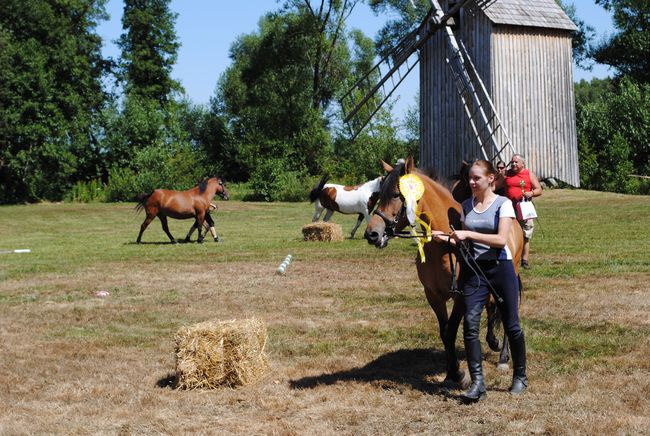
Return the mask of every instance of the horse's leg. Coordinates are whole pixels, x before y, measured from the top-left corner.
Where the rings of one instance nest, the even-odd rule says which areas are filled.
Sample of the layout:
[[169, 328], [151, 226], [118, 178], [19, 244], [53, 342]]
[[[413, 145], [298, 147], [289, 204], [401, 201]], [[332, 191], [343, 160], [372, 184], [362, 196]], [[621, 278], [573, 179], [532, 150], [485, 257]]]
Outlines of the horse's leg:
[[495, 334], [495, 327], [497, 322], [501, 322], [500, 314], [497, 306], [494, 300], [491, 297], [486, 307], [487, 315], [488, 315], [486, 340], [489, 346], [492, 351], [501, 351], [502, 347], [502, 344]]
[[452, 381], [461, 384], [463, 388], [469, 386], [469, 380], [465, 373], [460, 368], [455, 345], [459, 325], [464, 312], [463, 304], [454, 302], [451, 317], [449, 317], [445, 299], [434, 296], [433, 292], [425, 288], [425, 293], [427, 300], [435, 313], [439, 324], [440, 337], [443, 343], [445, 349], [447, 372], [445, 382]]
[[202, 243], [204, 238], [204, 235], [202, 235], [202, 230], [205, 217], [205, 213], [204, 212], [202, 213], [198, 213], [196, 216], [196, 221], [195, 225], [199, 232], [197, 243]]
[[447, 341], [450, 351], [448, 351], [448, 372], [447, 379], [450, 379], [460, 384], [463, 389], [469, 388], [471, 381], [468, 373], [460, 369], [455, 346], [459, 326], [463, 318], [465, 311], [465, 307], [461, 296], [460, 298], [455, 299], [452, 308], [452, 312], [449, 318], [447, 330]]
[[[196, 223], [193, 223], [189, 230], [189, 231], [185, 239], [185, 242], [190, 242], [191, 236], [196, 228]], [[200, 234], [200, 229], [199, 232]]]
[[148, 226], [155, 217], [155, 215], [151, 215], [147, 214], [147, 215], [143, 223], [142, 223], [140, 231], [136, 241], [138, 244], [141, 243], [141, 240], [143, 233]]
[[358, 214], [358, 218], [356, 224], [352, 230], [351, 235], [351, 239], [353, 239], [356, 231], [362, 222], [364, 218], [364, 215], [362, 214]]
[[170, 240], [172, 244], [176, 244], [177, 243], [173, 236], [171, 234], [169, 230], [167, 219], [167, 216], [160, 214], [158, 216], [162, 224], [163, 231], [166, 233]]
[[496, 302], [491, 298], [486, 307], [488, 315], [487, 330], [486, 339], [491, 350], [500, 352], [497, 366], [497, 370], [505, 372], [509, 371], [509, 365], [508, 363], [510, 359], [509, 347], [507, 335], [504, 327], [503, 339], [500, 341], [495, 334], [495, 328], [498, 323], [502, 323], [500, 311]]
[[324, 222], [328, 222], [332, 215], [333, 215], [334, 211], [334, 210], [327, 209], [327, 211], [323, 219]]
[[508, 372], [509, 370], [510, 350], [509, 341], [504, 327], [503, 344], [499, 357], [499, 361], [497, 365], [497, 370], [504, 372]]
[[315, 203], [315, 212], [312, 218], [312, 222], [315, 222], [319, 220], [322, 213], [324, 209], [321, 204], [320, 201], [321, 200], [316, 200]]

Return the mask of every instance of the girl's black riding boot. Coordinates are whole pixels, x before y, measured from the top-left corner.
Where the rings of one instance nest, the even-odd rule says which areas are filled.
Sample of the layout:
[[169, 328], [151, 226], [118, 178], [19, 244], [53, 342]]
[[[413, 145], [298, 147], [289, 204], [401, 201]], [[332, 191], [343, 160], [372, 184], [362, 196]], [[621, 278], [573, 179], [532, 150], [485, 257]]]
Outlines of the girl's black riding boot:
[[[465, 315], [465, 325], [466, 329], [465, 340], [465, 348], [467, 359], [468, 368], [470, 373], [472, 383], [468, 391], [462, 394], [462, 398], [469, 402], [474, 402], [482, 400], [487, 396], [482, 368], [482, 354], [480, 341], [478, 335], [482, 306]], [[471, 326], [471, 328], [466, 327]]]
[[526, 374], [526, 349], [524, 335], [522, 331], [520, 335], [517, 339], [510, 339], [510, 345], [513, 363], [513, 381], [509, 391], [511, 394], [516, 395], [523, 393], [528, 387], [528, 382]]

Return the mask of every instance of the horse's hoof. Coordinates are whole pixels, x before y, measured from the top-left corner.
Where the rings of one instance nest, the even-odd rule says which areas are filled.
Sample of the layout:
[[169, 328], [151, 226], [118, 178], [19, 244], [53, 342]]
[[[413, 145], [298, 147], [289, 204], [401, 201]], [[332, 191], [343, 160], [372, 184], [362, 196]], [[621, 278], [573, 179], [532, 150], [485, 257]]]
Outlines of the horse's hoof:
[[197, 243], [202, 244], [203, 243], [203, 239], [199, 239], [198, 241], [197, 239]]
[[507, 363], [498, 363], [496, 369], [500, 372], [508, 372], [510, 371], [509, 364]]
[[487, 340], [489, 346], [492, 351], [496, 352], [500, 352], [502, 349], [501, 340], [497, 338], [498, 339], [492, 340]]
[[461, 389], [467, 389], [471, 384], [471, 379], [468, 373], [460, 369], [453, 375], [448, 374], [445, 379], [443, 383], [445, 386], [452, 387], [455, 385], [459, 385]]

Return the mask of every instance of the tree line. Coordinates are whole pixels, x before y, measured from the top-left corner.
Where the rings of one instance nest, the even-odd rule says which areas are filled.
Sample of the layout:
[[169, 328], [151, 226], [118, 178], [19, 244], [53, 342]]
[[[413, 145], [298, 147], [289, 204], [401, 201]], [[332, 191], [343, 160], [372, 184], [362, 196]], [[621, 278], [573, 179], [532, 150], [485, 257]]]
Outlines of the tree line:
[[[338, 100], [357, 78], [370, 69], [378, 56], [421, 20], [429, 1], [399, 2], [388, 0], [365, 0], [376, 13], [390, 11], [395, 18], [387, 22], [374, 41], [345, 22], [362, 0], [284, 0], [276, 10], [261, 17], [257, 31], [239, 37], [230, 46], [231, 65], [216, 79], [216, 91], [206, 106], [192, 103], [171, 73], [180, 47], [174, 26], [177, 15], [170, 10], [170, 0], [125, 0], [119, 44], [121, 55], [115, 59], [101, 56], [102, 41], [95, 28], [107, 17], [104, 0], [2, 0], [0, 11], [0, 204], [65, 199], [123, 201], [156, 188], [186, 189], [208, 174], [220, 174], [230, 181], [250, 184], [249, 198], [259, 200], [303, 200], [314, 178], [326, 172], [347, 183], [361, 182], [377, 175], [377, 159], [391, 160], [418, 152], [418, 106], [414, 101], [403, 126], [391, 115], [390, 106], [376, 114], [372, 128], [351, 143]], [[586, 69], [593, 60], [613, 66], [615, 78], [576, 85], [581, 174], [583, 187], [622, 192], [639, 192], [639, 180], [628, 174], [648, 174], [647, 134], [648, 122], [648, 10], [644, 2], [595, 0], [614, 14], [617, 32], [610, 40], [593, 43], [593, 30], [575, 17], [580, 29], [574, 37], [574, 56]]]

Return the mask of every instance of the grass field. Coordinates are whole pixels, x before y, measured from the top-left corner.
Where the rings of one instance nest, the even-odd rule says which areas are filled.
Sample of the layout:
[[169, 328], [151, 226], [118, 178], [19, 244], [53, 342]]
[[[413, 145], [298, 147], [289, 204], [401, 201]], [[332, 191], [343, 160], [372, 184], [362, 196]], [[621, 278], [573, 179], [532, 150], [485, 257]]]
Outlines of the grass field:
[[[302, 242], [300, 229], [314, 213], [311, 205], [220, 202], [215, 218], [224, 243], [170, 244], [155, 220], [138, 246], [134, 242], [144, 216], [134, 214], [133, 204], [43, 204], [0, 207], [0, 249], [31, 248], [30, 254], [0, 254], [0, 386], [0, 434], [368, 434], [524, 434], [650, 434], [650, 198], [575, 190], [547, 190], [537, 203], [541, 218], [532, 245], [531, 270], [522, 272], [525, 289], [521, 312], [528, 345], [530, 389], [522, 398], [511, 398], [507, 392], [511, 375], [495, 371], [497, 356], [484, 346], [488, 400], [478, 405], [462, 405], [457, 398], [460, 391], [443, 387], [444, 358], [434, 315], [426, 302], [413, 266], [416, 249], [409, 240], [392, 241], [384, 251], [375, 249], [359, 238], [336, 243]], [[267, 324], [270, 370], [260, 383], [234, 390], [188, 391], [172, 389], [164, 383], [174, 371], [174, 335], [179, 327], [213, 319], [236, 319], [257, 316]], [[171, 231], [178, 239], [186, 235], [190, 222], [170, 220]], [[334, 218], [348, 235], [356, 218], [336, 214]], [[295, 259], [282, 277], [274, 271], [289, 252]], [[111, 292], [108, 298], [95, 297], [99, 290]]]

